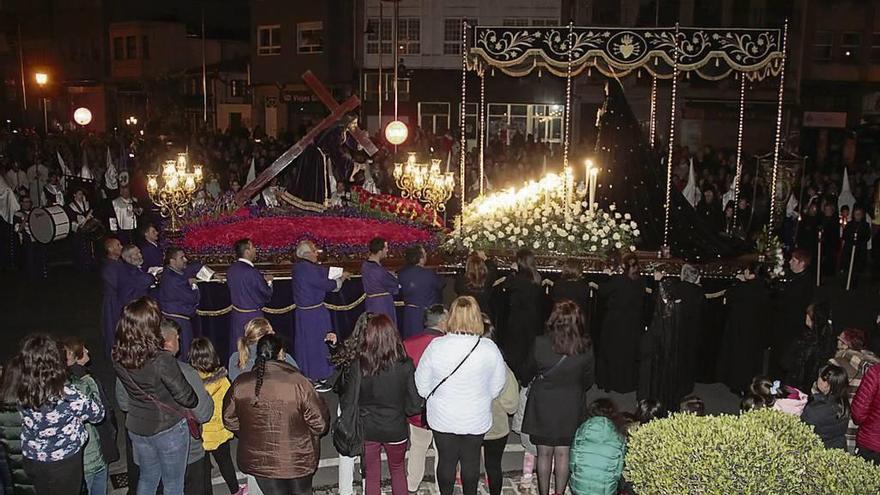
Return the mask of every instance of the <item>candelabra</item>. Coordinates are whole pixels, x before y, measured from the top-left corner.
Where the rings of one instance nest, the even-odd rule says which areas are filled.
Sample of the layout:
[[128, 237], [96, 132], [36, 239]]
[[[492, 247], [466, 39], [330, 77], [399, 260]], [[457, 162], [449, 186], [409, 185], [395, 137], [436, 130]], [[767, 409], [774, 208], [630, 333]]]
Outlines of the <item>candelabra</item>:
[[167, 160], [162, 167], [162, 174], [147, 174], [147, 189], [151, 200], [160, 210], [160, 215], [164, 218], [170, 218], [171, 224], [170, 231], [175, 232], [180, 230], [179, 222], [181, 217], [185, 216], [187, 207], [192, 200], [194, 193], [203, 180], [202, 165], [193, 165], [192, 173], [187, 171], [188, 162], [186, 153], [179, 153], [176, 160]]
[[445, 204], [451, 197], [455, 183], [453, 172], [442, 173], [440, 169], [441, 159], [432, 159], [431, 165], [416, 163], [416, 153], [410, 152], [406, 163], [396, 163], [393, 172], [396, 183], [400, 189], [402, 197], [414, 199], [421, 202], [434, 211], [435, 219], [438, 212], [445, 211]]

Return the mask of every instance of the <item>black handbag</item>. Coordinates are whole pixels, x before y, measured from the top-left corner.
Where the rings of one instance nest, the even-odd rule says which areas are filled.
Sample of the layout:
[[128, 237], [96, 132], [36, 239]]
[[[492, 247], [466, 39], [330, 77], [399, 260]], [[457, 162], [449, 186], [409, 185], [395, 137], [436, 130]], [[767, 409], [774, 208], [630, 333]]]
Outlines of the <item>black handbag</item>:
[[[333, 424], [331, 433], [333, 445], [339, 454], [349, 457], [355, 457], [363, 454], [364, 437], [359, 405], [359, 397], [361, 382], [361, 374], [358, 361], [354, 360], [345, 372], [341, 374], [338, 379], [341, 383], [337, 384], [340, 394], [340, 413]], [[343, 403], [347, 407], [342, 407]]]
[[451, 376], [457, 372], [481, 342], [479, 337], [476, 342], [472, 349], [468, 352], [459, 364], [444, 378], [437, 384], [425, 398], [421, 408], [421, 421], [423, 428], [430, 429], [427, 418], [427, 414], [426, 407], [428, 399], [433, 396], [437, 389], [447, 381]]

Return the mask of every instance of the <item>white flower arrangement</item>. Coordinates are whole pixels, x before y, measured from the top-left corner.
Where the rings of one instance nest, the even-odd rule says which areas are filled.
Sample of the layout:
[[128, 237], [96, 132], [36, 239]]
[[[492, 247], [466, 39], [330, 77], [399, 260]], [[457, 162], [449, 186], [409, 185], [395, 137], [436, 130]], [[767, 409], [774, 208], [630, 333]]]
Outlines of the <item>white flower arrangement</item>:
[[554, 174], [548, 174], [539, 182], [529, 182], [519, 189], [511, 189], [481, 197], [465, 207], [460, 223], [445, 242], [448, 249], [483, 250], [514, 250], [524, 246], [529, 247], [538, 252], [555, 253], [578, 256], [596, 255], [605, 256], [622, 249], [635, 251], [635, 242], [639, 235], [638, 227], [629, 214], [615, 212], [615, 205], [609, 205], [609, 213], [598, 209], [591, 212], [586, 201], [573, 199], [566, 210], [566, 197], [562, 184], [562, 178]]

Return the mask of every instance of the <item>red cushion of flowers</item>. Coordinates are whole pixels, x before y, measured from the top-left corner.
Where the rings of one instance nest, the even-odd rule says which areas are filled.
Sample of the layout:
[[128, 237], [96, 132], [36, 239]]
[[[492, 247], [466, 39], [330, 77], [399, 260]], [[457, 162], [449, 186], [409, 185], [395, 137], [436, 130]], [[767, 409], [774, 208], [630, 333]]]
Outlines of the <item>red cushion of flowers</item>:
[[225, 247], [230, 249], [236, 240], [247, 237], [251, 239], [258, 248], [267, 249], [293, 247], [299, 241], [306, 238], [314, 240], [324, 247], [337, 245], [346, 246], [366, 245], [373, 237], [383, 237], [391, 244], [406, 243], [427, 243], [431, 238], [431, 232], [415, 227], [362, 218], [314, 216], [315, 217], [267, 217], [247, 218], [233, 223], [213, 225], [189, 231], [185, 235], [183, 243], [185, 248], [196, 252], [215, 247]]

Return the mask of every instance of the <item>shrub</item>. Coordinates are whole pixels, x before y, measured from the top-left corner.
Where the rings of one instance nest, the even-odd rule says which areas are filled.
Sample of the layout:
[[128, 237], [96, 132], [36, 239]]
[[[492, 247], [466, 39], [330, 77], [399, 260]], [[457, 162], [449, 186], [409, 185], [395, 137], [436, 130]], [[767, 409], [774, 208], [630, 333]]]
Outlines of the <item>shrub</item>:
[[[666, 419], [656, 420], [641, 427], [632, 435], [628, 447], [624, 474], [639, 495], [668, 494], [781, 494], [808, 493], [813, 494], [880, 493], [877, 489], [864, 491], [864, 487], [876, 487], [879, 470], [845, 453], [828, 453], [812, 430], [796, 417], [772, 410], [757, 410], [738, 416], [716, 416], [700, 417], [684, 414], [676, 414]], [[853, 486], [863, 487], [854, 491]]]
[[851, 455], [840, 449], [819, 449], [809, 453], [807, 463], [810, 467], [807, 472], [807, 480], [804, 485], [810, 487], [809, 493], [817, 495], [828, 495], [880, 493], [880, 469], [860, 458]]

